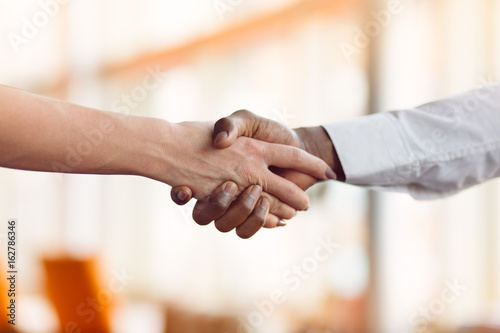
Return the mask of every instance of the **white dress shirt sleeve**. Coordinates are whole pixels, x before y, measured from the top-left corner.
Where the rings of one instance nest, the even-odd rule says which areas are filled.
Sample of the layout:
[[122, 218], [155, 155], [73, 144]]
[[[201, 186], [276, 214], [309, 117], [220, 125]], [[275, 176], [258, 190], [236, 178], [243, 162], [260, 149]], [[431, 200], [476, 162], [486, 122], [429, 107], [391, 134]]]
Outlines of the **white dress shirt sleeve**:
[[429, 199], [447, 196], [500, 175], [500, 84], [497, 83], [451, 98], [424, 105], [413, 109], [391, 112], [386, 112], [323, 126], [332, 140], [344, 169], [347, 183], [383, 190], [407, 192], [417, 199]]

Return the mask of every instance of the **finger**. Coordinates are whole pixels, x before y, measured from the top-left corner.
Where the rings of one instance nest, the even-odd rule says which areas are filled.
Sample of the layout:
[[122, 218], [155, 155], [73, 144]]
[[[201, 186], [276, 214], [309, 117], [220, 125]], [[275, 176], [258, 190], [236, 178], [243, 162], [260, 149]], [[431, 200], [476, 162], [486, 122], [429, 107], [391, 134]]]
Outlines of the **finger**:
[[241, 224], [251, 215], [253, 210], [259, 199], [262, 191], [261, 187], [257, 185], [252, 185], [245, 190], [231, 206], [226, 212], [226, 213], [215, 221], [215, 225], [218, 230], [222, 232], [228, 232], [239, 226]]
[[213, 145], [215, 148], [222, 149], [226, 148], [232, 145], [236, 139], [240, 136], [239, 132], [235, 124], [234, 120], [229, 117], [226, 117], [219, 120], [215, 123], [214, 128], [212, 139]]
[[269, 201], [265, 198], [261, 198], [258, 203], [250, 217], [243, 223], [236, 228], [236, 233], [240, 238], [247, 239], [251, 237], [260, 230], [263, 226], [265, 222], [270, 208]]
[[201, 225], [206, 225], [223, 215], [230, 206], [237, 195], [238, 186], [233, 182], [226, 182], [220, 186], [209, 196], [197, 201], [193, 211], [193, 218], [195, 222]]
[[308, 189], [312, 186], [317, 183], [317, 178], [308, 175], [295, 170], [285, 169], [273, 167], [269, 169], [274, 173], [294, 183], [300, 187], [304, 191]]
[[258, 128], [258, 126], [262, 118], [247, 110], [240, 110], [233, 113], [231, 116], [223, 118], [217, 121], [214, 126], [213, 137], [213, 147], [221, 149], [231, 146], [238, 137], [243, 136], [252, 137]]
[[272, 229], [279, 227], [283, 227], [287, 225], [287, 221], [284, 220], [270, 213], [268, 213], [265, 223], [263, 227], [263, 228]]
[[302, 211], [309, 207], [309, 199], [305, 192], [294, 183], [283, 178], [275, 174], [268, 170], [265, 170], [265, 178], [267, 181], [265, 186], [264, 191], [277, 197], [279, 200], [297, 210]]
[[269, 151], [266, 155], [266, 159], [269, 165], [287, 169], [293, 169], [323, 180], [330, 179], [336, 179], [336, 175], [326, 162], [319, 158], [310, 154], [299, 148], [275, 144], [270, 144]]
[[190, 201], [192, 197], [192, 192], [190, 188], [186, 186], [178, 186], [171, 189], [171, 197], [174, 202], [178, 205], [184, 205]]
[[269, 213], [268, 212], [263, 228], [269, 229], [273, 229], [277, 227], [281, 219], [277, 216], [273, 214]]
[[266, 198], [269, 200], [270, 204], [269, 216], [275, 215], [276, 216], [280, 219], [285, 219], [287, 220], [292, 218], [296, 215], [297, 211], [297, 210], [290, 206], [284, 203], [279, 200], [274, 196], [268, 193], [264, 192], [260, 196]]

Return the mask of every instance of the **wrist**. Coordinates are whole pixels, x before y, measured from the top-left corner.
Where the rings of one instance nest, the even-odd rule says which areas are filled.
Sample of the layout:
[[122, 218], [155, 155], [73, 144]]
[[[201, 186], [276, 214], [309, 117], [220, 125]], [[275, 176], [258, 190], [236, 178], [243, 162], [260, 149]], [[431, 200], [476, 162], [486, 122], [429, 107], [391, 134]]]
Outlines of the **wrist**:
[[175, 126], [167, 121], [162, 119], [152, 118], [140, 118], [140, 121], [134, 121], [132, 131], [134, 132], [131, 136], [131, 153], [127, 163], [131, 169], [131, 174], [145, 177], [160, 181], [169, 184], [171, 183], [169, 170], [171, 170], [174, 162], [170, 157], [174, 138]]
[[154, 125], [147, 125], [148, 141], [144, 147], [147, 152], [146, 163], [139, 165], [142, 176], [157, 180], [174, 187], [181, 185], [189, 186], [193, 192], [193, 197], [209, 195], [215, 188], [211, 188], [213, 182], [220, 184], [220, 179], [215, 179], [220, 171], [219, 160], [207, 152], [211, 151], [219, 151], [211, 147], [211, 131], [213, 124], [198, 122], [171, 123], [156, 118]]
[[326, 130], [320, 126], [315, 127], [307, 127], [294, 129], [300, 139], [303, 147], [307, 152], [320, 158], [326, 162], [334, 171], [337, 175], [339, 181], [345, 181], [345, 174], [334, 145]]

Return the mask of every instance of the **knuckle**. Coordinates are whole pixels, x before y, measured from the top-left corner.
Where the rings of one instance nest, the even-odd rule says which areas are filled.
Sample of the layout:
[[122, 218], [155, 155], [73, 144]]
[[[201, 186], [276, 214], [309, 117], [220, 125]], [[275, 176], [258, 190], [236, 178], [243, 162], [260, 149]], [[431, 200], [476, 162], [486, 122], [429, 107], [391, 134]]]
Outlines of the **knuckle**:
[[285, 200], [289, 202], [293, 201], [296, 197], [296, 195], [295, 186], [291, 183], [289, 184], [288, 184], [286, 188], [284, 193], [285, 197]]
[[242, 180], [243, 178], [246, 184], [241, 184], [244, 186], [251, 183], [252, 177], [254, 173], [253, 171], [253, 167], [252, 167], [245, 161], [241, 161], [236, 168], [236, 173], [241, 176]]
[[258, 185], [264, 188], [263, 180], [265, 180], [264, 174], [262, 172], [262, 168], [257, 164], [253, 161], [249, 159], [240, 163], [236, 169], [236, 173], [239, 175], [241, 184], [243, 186]]
[[272, 201], [270, 199], [270, 207], [269, 212], [276, 215], [280, 216], [282, 219], [286, 219], [287, 220], [292, 218], [295, 217], [297, 211], [291, 207], [281, 202], [276, 200]]
[[302, 163], [304, 159], [304, 155], [302, 151], [300, 149], [294, 148], [291, 152], [292, 160], [294, 164], [300, 164]]
[[215, 222], [215, 226], [218, 231], [224, 233], [225, 233], [229, 232], [234, 229], [234, 228], [229, 225], [222, 220], [216, 220]]
[[248, 231], [240, 229], [237, 229], [236, 232], [238, 236], [239, 237], [243, 239], [248, 239], [253, 236], [254, 233], [249, 233]]
[[240, 109], [233, 113], [233, 115], [238, 116], [246, 117], [254, 115], [253, 114], [252, 112], [246, 109]]
[[273, 196], [266, 194], [268, 193], [263, 193], [263, 195], [262, 196], [268, 199], [270, 205], [269, 206], [269, 212], [274, 213], [279, 213], [281, 210], [281, 206], [283, 205], [278, 199]]
[[301, 195], [301, 193], [296, 191], [296, 186], [292, 183], [287, 186], [287, 188], [285, 191], [285, 201], [289, 203], [292, 202], [296, 202], [297, 207], [296, 208], [300, 210], [303, 210], [307, 208], [309, 204], [309, 198], [305, 195]]
[[252, 146], [252, 151], [254, 155], [254, 157], [256, 157], [260, 159], [264, 158], [267, 154], [268, 153], [266, 143], [261, 142], [263, 141], [253, 140], [252, 142], [253, 148]]
[[276, 228], [279, 221], [278, 217], [277, 216], [272, 214], [268, 214], [265, 219], [265, 222], [263, 227], [269, 229]]
[[254, 155], [261, 156], [265, 151], [265, 147], [261, 141], [255, 140], [246, 140], [245, 144], [247, 151], [249, 154], [249, 156], [256, 156]]
[[261, 207], [257, 210], [257, 212], [254, 216], [254, 220], [256, 225], [260, 228], [261, 227], [265, 224], [265, 221], [267, 213], [266, 210]]
[[214, 131], [215, 133], [226, 130], [231, 126], [232, 122], [230, 118], [226, 117], [219, 119], [214, 125]]
[[227, 202], [224, 200], [223, 199], [221, 195], [216, 195], [218, 196], [212, 196], [209, 201], [210, 210], [213, 212], [217, 213], [225, 211], [227, 207]]
[[280, 214], [280, 216], [282, 219], [289, 220], [295, 217], [297, 213], [297, 211], [293, 209], [288, 210], [284, 211]]
[[201, 225], [206, 225], [210, 223], [211, 221], [206, 218], [205, 214], [200, 213], [199, 211], [195, 209], [192, 216], [194, 221], [198, 224]]
[[195, 206], [192, 213], [192, 217], [195, 222], [200, 225], [206, 225], [212, 222], [213, 220], [212, 216], [213, 216], [212, 210], [213, 211], [212, 207], [206, 199], [201, 199], [203, 200], [198, 201]]
[[256, 199], [254, 199], [251, 195], [247, 193], [242, 197], [240, 203], [239, 201], [239, 206], [238, 208], [241, 213], [242, 214], [249, 215], [252, 211], [254, 207]]

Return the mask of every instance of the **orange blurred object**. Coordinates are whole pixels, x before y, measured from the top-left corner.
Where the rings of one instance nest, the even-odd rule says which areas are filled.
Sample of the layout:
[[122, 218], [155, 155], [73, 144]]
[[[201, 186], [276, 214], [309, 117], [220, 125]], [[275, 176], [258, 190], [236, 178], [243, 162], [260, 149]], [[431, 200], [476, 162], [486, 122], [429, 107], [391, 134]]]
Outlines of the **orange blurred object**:
[[465, 327], [461, 329], [460, 329], [458, 333], [500, 333], [500, 328], [499, 326], [495, 327], [491, 326], [480, 326], [476, 327]]
[[56, 310], [58, 317], [61, 331], [71, 333], [106, 333], [110, 332], [110, 308], [113, 298], [112, 293], [104, 288], [100, 288], [98, 281], [97, 266], [95, 260], [80, 260], [68, 258], [61, 258], [59, 259], [48, 259], [44, 260], [44, 266], [46, 271], [47, 281], [47, 293]]
[[301, 313], [291, 312], [289, 319], [294, 328], [293, 332], [298, 333], [319, 332], [365, 333], [370, 331], [366, 318], [367, 304], [367, 295], [363, 294], [356, 298], [350, 299], [344, 298], [332, 293], [328, 293], [324, 298], [317, 310], [313, 314], [304, 316]]
[[175, 307], [169, 307], [167, 311], [167, 324], [165, 333], [197, 333], [201, 332], [208, 333], [237, 333], [239, 328], [239, 322], [237, 318], [229, 315], [225, 316], [219, 315], [220, 316], [195, 313]]
[[[0, 307], [2, 310], [2, 320], [0, 320], [0, 332], [10, 333], [17, 332], [14, 327], [7, 322], [12, 319], [7, 316], [7, 312], [2, 309], [7, 309], [10, 303], [10, 299], [8, 296], [8, 283], [6, 279], [0, 279]], [[3, 270], [4, 265], [0, 263], [0, 271], [5, 272], [4, 268]], [[18, 296], [18, 292], [16, 289], [16, 296]]]

